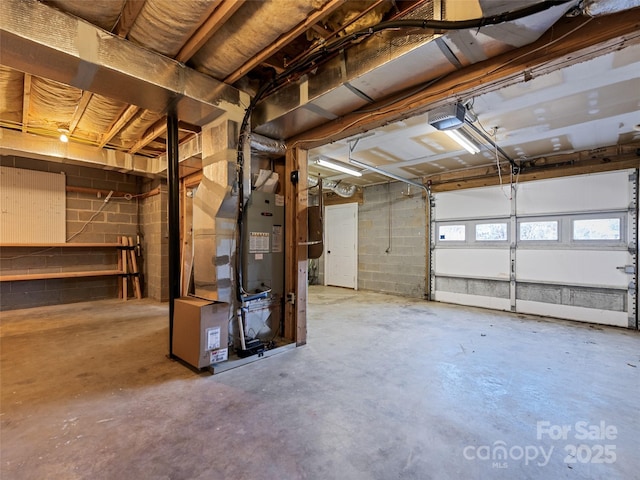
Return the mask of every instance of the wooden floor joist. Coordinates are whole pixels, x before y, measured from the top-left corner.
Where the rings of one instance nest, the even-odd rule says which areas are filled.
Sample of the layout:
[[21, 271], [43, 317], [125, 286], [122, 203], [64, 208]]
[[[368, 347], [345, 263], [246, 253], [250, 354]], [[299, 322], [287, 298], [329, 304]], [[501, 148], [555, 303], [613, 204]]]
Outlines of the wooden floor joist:
[[[628, 145], [613, 146], [596, 150], [590, 150], [566, 154], [555, 155], [528, 160], [523, 163], [522, 171], [513, 181], [523, 182], [564, 176], [594, 173], [631, 168], [640, 168], [640, 144], [626, 144]], [[423, 178], [423, 182], [430, 187], [432, 192], [439, 192], [478, 187], [499, 185], [501, 181], [505, 184], [510, 182], [510, 165], [505, 162], [501, 165], [501, 180], [496, 164], [428, 176]]]

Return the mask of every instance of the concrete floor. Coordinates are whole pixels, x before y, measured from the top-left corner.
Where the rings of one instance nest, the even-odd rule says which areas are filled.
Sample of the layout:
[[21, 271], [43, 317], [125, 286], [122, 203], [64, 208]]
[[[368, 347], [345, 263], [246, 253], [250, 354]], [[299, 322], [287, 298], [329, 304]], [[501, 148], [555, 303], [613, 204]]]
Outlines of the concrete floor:
[[[167, 306], [147, 301], [104, 301], [1, 313], [1, 479], [8, 479], [414, 479], [636, 479], [640, 470], [640, 335], [636, 332], [427, 302], [378, 294], [323, 287], [310, 287], [308, 345], [218, 375], [198, 374], [167, 358]], [[582, 439], [586, 430], [592, 438]]]

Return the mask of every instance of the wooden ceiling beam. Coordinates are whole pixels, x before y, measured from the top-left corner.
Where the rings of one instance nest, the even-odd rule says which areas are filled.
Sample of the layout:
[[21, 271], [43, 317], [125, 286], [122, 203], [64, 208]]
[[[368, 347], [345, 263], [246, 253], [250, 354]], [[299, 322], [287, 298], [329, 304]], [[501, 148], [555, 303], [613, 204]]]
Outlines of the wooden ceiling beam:
[[143, 137], [136, 142], [129, 150], [128, 153], [132, 154], [136, 153], [146, 146], [152, 142], [158, 137], [166, 133], [167, 129], [167, 124], [166, 117], [163, 116], [155, 122], [152, 126], [148, 128]]
[[191, 132], [196, 134], [201, 132], [201, 127], [182, 121], [178, 120], [178, 128], [179, 130], [184, 131]]
[[327, 39], [332, 33], [327, 30], [323, 27], [317, 24], [311, 25], [311, 29], [324, 39]]
[[209, 40], [230, 17], [243, 5], [246, 0], [223, 0], [222, 2], [196, 31], [180, 50], [175, 59], [180, 62], [186, 62]]
[[[337, 36], [339, 32], [345, 31], [348, 27], [359, 20], [374, 9], [381, 5], [389, 0], [377, 0], [366, 8], [358, 13], [357, 16], [351, 19], [346, 23], [341, 25], [339, 29], [328, 33], [330, 34], [323, 40], [327, 40]], [[290, 63], [295, 63], [307, 54], [309, 50], [306, 50], [290, 61]]]
[[93, 95], [90, 91], [83, 91], [81, 99], [78, 105], [70, 122], [69, 129], [69, 134], [73, 133], [83, 115]]
[[623, 46], [640, 43], [640, 9], [636, 8], [619, 13], [595, 18], [576, 17], [570, 18], [564, 17], [536, 41], [528, 45], [458, 70], [427, 86], [421, 91], [408, 95], [402, 92], [367, 106], [365, 111], [351, 113], [287, 140], [287, 147], [302, 146], [308, 149], [336, 141], [377, 128], [386, 124], [408, 118], [454, 101], [492, 92], [509, 85], [521, 83], [526, 71], [529, 75], [538, 76], [615, 51]]
[[139, 111], [139, 107], [133, 105], [129, 105], [123, 112], [111, 127], [108, 132], [104, 134], [98, 146], [101, 148], [105, 146], [133, 117]]
[[[593, 173], [630, 168], [640, 168], [640, 158], [638, 154], [639, 143], [623, 145], [617, 145], [599, 149], [549, 156], [528, 160], [522, 171], [517, 177], [517, 182], [523, 182], [572, 175]], [[500, 176], [496, 164], [436, 174], [423, 177], [423, 183], [430, 186], [432, 192], [440, 192], [488, 186], [499, 185], [502, 179], [503, 184], [509, 184], [510, 167], [506, 162], [500, 166]]]
[[22, 132], [26, 133], [28, 130], [28, 123], [30, 106], [31, 92], [31, 84], [32, 76], [27, 73], [24, 74], [23, 93], [22, 121]]
[[285, 34], [281, 36], [273, 43], [254, 56], [241, 67], [224, 79], [225, 83], [232, 84], [244, 76], [255, 67], [262, 63], [286, 45], [292, 41], [328, 15], [344, 4], [347, 0], [331, 0], [325, 6], [308, 16], [306, 20]]
[[125, 39], [134, 24], [138, 16], [145, 4], [146, 0], [126, 0], [118, 20], [112, 31], [116, 35]]
[[[197, 28], [195, 32], [182, 48], [175, 59], [185, 63], [220, 27], [246, 0], [217, 0], [210, 3], [208, 18]], [[113, 32], [122, 37], [126, 37], [147, 0], [127, 0], [118, 23]], [[131, 119], [140, 109], [134, 105], [130, 105], [112, 126], [108, 132], [104, 134], [99, 145], [100, 148], [104, 147]], [[146, 135], [132, 146], [132, 153], [138, 151], [152, 141]]]

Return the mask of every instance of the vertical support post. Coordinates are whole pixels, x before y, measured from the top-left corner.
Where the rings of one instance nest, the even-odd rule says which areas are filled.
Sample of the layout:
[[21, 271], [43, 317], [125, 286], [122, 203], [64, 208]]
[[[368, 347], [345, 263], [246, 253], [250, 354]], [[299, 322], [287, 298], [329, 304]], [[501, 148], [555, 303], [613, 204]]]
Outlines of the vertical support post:
[[424, 299], [428, 300], [432, 300], [431, 291], [431, 237], [432, 233], [431, 218], [431, 191], [428, 187], [422, 197], [425, 199], [425, 272], [425, 284]]
[[510, 185], [510, 237], [511, 241], [510, 246], [510, 262], [509, 266], [510, 272], [510, 286], [509, 291], [511, 312], [517, 312], [517, 281], [516, 270], [518, 233], [517, 224], [518, 219], [517, 214], [517, 190], [516, 185]]
[[284, 337], [295, 341], [297, 345], [306, 345], [307, 326], [306, 317], [308, 286], [307, 278], [308, 260], [307, 244], [308, 240], [308, 226], [307, 151], [302, 148], [287, 148], [285, 170], [285, 232], [286, 244], [285, 267], [285, 291], [286, 297], [284, 321]]
[[169, 273], [169, 357], [173, 359], [174, 300], [180, 296], [180, 230], [179, 169], [178, 134], [178, 119], [176, 114], [172, 112], [167, 115], [167, 163], [168, 201], [168, 234], [169, 238], [168, 247]]

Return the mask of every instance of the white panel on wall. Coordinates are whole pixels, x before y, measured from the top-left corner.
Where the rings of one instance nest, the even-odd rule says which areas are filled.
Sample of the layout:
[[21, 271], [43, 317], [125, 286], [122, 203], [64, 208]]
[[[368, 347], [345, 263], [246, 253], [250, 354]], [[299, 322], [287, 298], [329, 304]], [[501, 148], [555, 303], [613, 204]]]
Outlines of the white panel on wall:
[[548, 215], [571, 212], [601, 211], [626, 209], [632, 201], [629, 185], [629, 176], [634, 170], [618, 171], [571, 177], [565, 177], [518, 184], [517, 197], [517, 215]]
[[444, 192], [435, 194], [435, 200], [436, 204], [435, 213], [435, 220], [472, 219], [499, 217], [510, 216], [509, 186], [503, 187], [487, 187], [449, 192]]
[[29, 244], [44, 243], [65, 243], [66, 225], [66, 209], [65, 178], [64, 174], [58, 174], [6, 167], [0, 167], [0, 242]]
[[469, 278], [477, 278], [507, 280], [509, 279], [510, 253], [509, 249], [466, 249], [456, 248], [446, 249], [443, 248], [435, 250], [435, 275], [444, 275], [459, 276]]
[[622, 327], [629, 327], [628, 312], [619, 312], [589, 308], [553, 304], [530, 301], [517, 300], [517, 311], [523, 313], [564, 318], [565, 319]]
[[436, 291], [435, 294], [435, 300], [438, 301], [485, 308], [508, 311], [511, 309], [510, 300], [493, 297], [466, 294], [440, 291]]
[[628, 263], [628, 252], [624, 251], [568, 250], [535, 250], [518, 250], [516, 256], [516, 276], [518, 281], [576, 285], [584, 285], [620, 288], [626, 288], [630, 280], [629, 276], [615, 267], [622, 266]]

